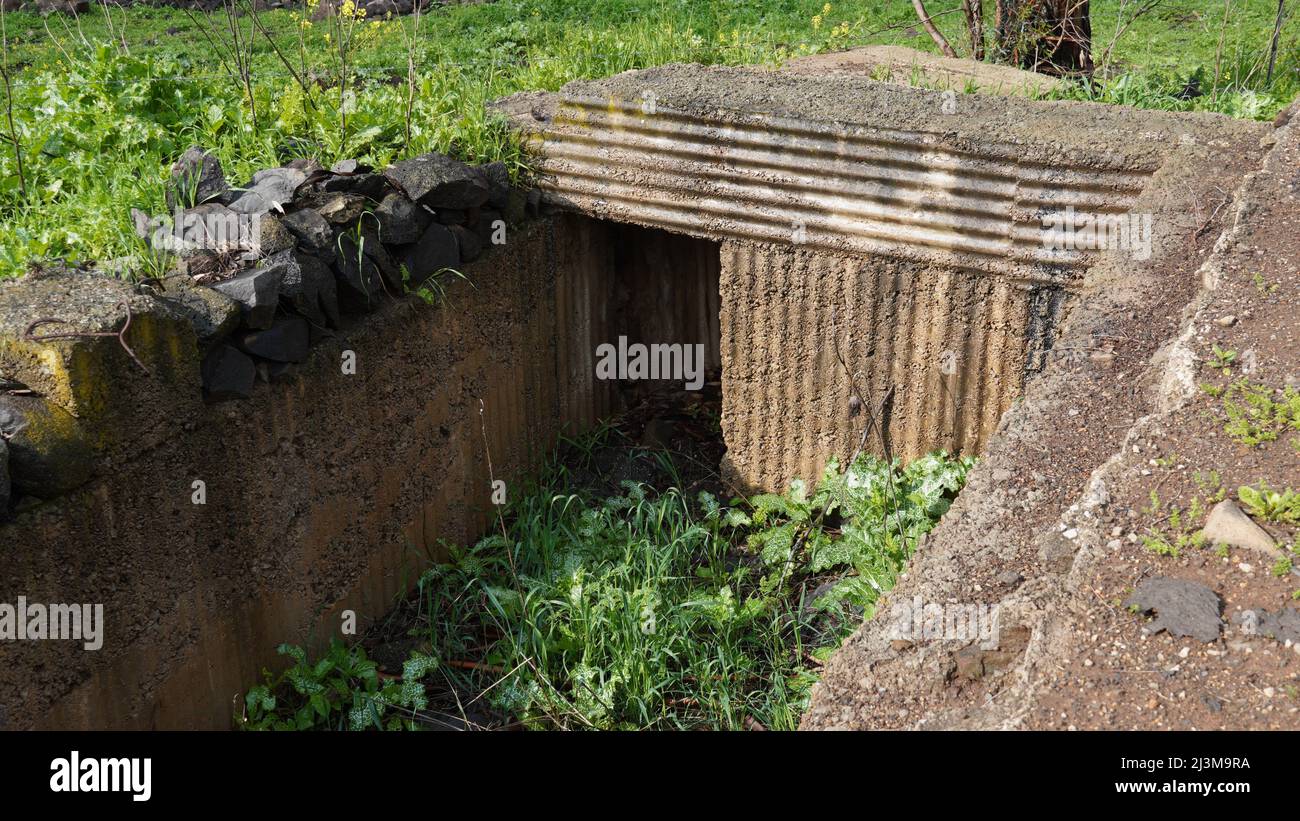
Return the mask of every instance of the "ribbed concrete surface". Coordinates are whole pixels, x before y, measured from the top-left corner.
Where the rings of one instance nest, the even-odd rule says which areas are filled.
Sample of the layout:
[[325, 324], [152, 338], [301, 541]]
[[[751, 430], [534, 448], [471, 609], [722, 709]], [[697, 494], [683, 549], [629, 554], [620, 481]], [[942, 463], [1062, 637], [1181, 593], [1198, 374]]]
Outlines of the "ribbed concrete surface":
[[[550, 201], [603, 220], [654, 227], [722, 242], [721, 305], [724, 417], [730, 479], [753, 488], [779, 490], [793, 477], [816, 478], [830, 456], [849, 457], [863, 420], [847, 416], [854, 381], [868, 410], [892, 387], [895, 394], [887, 433], [893, 453], [908, 459], [937, 448], [970, 453], [980, 451], [1031, 374], [1043, 369], [1062, 318], [1096, 262], [1110, 255], [1156, 254], [1181, 253], [1187, 239], [1166, 216], [1145, 224], [1133, 248], [1064, 250], [1052, 244], [1044, 219], [1070, 211], [1087, 218], [1151, 211], [1135, 207], [1174, 156], [1197, 156], [1221, 144], [1227, 120], [1077, 103], [1047, 103], [907, 88], [846, 76], [803, 76], [757, 69], [672, 65], [567, 85], [560, 93], [515, 95], [498, 106], [530, 138]], [[834, 355], [837, 337], [854, 378], [850, 379]]]
[[727, 122], [657, 106], [651, 114], [646, 104], [568, 94], [537, 148], [545, 175], [543, 187], [576, 206], [616, 220], [636, 222], [702, 236], [801, 243], [811, 247], [928, 261], [1024, 280], [1076, 283], [1090, 253], [1045, 247], [1042, 214], [1067, 209], [1105, 215], [1125, 213], [1147, 178], [1146, 172], [1079, 164], [1029, 162], [1014, 147], [991, 141], [972, 150], [948, 149], [928, 133], [758, 115]]
[[[794, 478], [816, 479], [831, 455], [845, 461], [856, 447], [865, 417], [850, 418], [850, 398], [858, 391], [864, 410], [874, 414], [891, 385], [895, 393], [886, 429], [893, 453], [909, 459], [936, 448], [972, 453], [979, 451], [1022, 386], [1025, 369], [1041, 358], [1033, 348], [1043, 342], [1026, 334], [1034, 308], [1056, 309], [1038, 319], [1051, 324], [1059, 310], [1059, 289], [1032, 289], [965, 271], [906, 264], [882, 265], [877, 261], [794, 248], [727, 242], [722, 248], [723, 430], [728, 446], [726, 469], [730, 480], [747, 488], [781, 490]], [[880, 440], [873, 434], [867, 450], [881, 454]]]

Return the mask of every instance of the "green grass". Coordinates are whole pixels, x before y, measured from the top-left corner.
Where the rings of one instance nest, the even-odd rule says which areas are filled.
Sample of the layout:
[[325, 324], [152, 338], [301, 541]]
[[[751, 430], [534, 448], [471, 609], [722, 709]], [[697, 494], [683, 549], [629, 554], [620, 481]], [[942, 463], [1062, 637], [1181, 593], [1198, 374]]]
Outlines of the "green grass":
[[[311, 663], [298, 649], [289, 671], [250, 691], [237, 724], [251, 728], [419, 728], [462, 714], [466, 704], [489, 704], [495, 714], [535, 729], [697, 729], [794, 728], [806, 707], [820, 660], [871, 612], [879, 595], [892, 587], [921, 534], [930, 531], [962, 486], [973, 460], [952, 460], [936, 453], [902, 467], [864, 456], [845, 474], [832, 463], [815, 491], [797, 483], [788, 493], [722, 503], [706, 492], [689, 499], [676, 482], [662, 492], [627, 480], [613, 496], [575, 491], [574, 466], [551, 465], [538, 485], [509, 506], [498, 531], [426, 572], [401, 617], [419, 646], [408, 659], [401, 683], [379, 680], [362, 649], [335, 644], [324, 658]], [[667, 460], [640, 450], [640, 458]]]
[[[408, 54], [401, 28], [413, 25], [411, 18], [367, 24], [354, 60], [357, 89], [346, 132], [340, 128], [340, 102], [327, 89], [334, 81], [320, 22], [305, 31], [310, 76], [322, 84], [316, 109], [304, 104], [302, 91], [264, 38], [253, 38], [254, 106], [216, 60], [198, 28], [184, 12], [165, 8], [95, 9], [78, 20], [7, 12], [3, 18], [13, 79], [14, 114], [26, 164], [27, 194], [21, 193], [14, 151], [0, 143], [0, 276], [15, 276], [33, 259], [60, 257], [75, 261], [129, 258], [138, 269], [148, 258], [130, 230], [128, 208], [163, 211], [162, 189], [170, 162], [191, 143], [214, 149], [236, 185], [256, 169], [307, 153], [329, 163], [348, 156], [383, 165], [397, 157], [438, 149], [472, 161], [504, 160], [517, 171], [525, 162], [505, 128], [486, 114], [483, 103], [518, 90], [556, 89], [567, 81], [677, 61], [729, 64], [776, 63], [796, 55], [885, 42], [934, 50], [906, 0], [834, 3], [827, 15], [816, 0], [501, 0], [492, 3], [440, 7], [424, 17], [415, 54], [419, 79], [410, 141], [406, 139], [403, 115]], [[1062, 95], [1154, 108], [1219, 111], [1237, 116], [1269, 118], [1300, 90], [1296, 19], [1286, 25], [1275, 77], [1265, 85], [1262, 64], [1276, 5], [1270, 0], [1233, 1], [1226, 28], [1221, 27], [1223, 5], [1207, 0], [1183, 0], [1163, 5], [1135, 22], [1113, 48], [1103, 85]], [[297, 55], [299, 23], [289, 11], [275, 10], [261, 16], [283, 53]], [[1116, 0], [1093, 3], [1094, 30], [1098, 53], [1112, 40], [1122, 5]], [[958, 48], [956, 1], [931, 2], [930, 9]], [[1195, 74], [1206, 94], [1185, 101], [1177, 95]]]

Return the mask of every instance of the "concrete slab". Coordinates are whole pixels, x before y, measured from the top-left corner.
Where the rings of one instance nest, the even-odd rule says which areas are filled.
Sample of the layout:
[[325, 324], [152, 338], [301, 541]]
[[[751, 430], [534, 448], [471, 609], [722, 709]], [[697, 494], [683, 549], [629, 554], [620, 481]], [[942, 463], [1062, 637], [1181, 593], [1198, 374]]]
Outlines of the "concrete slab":
[[843, 75], [861, 77], [881, 82], [939, 90], [1012, 96], [1036, 97], [1065, 86], [1066, 82], [1057, 78], [1008, 66], [980, 62], [970, 59], [950, 58], [901, 46], [889, 45], [874, 45], [849, 50], [812, 55], [794, 59], [784, 64], [780, 70], [790, 73], [812, 75]]

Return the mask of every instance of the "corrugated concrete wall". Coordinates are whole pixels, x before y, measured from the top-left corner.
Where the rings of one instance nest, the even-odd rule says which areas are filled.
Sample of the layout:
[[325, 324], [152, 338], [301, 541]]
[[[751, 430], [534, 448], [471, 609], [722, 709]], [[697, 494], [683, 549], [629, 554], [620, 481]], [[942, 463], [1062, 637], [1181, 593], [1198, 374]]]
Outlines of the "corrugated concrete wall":
[[[594, 379], [594, 347], [624, 332], [615, 286], [643, 300], [651, 267], [617, 264], [612, 228], [572, 214], [532, 224], [466, 271], [471, 283], [451, 283], [444, 307], [430, 308], [412, 299], [390, 304], [316, 348], [310, 361], [289, 383], [262, 385], [251, 400], [209, 405], [168, 420], [168, 407], [153, 409], [174, 430], [159, 443], [106, 466], [92, 483], [0, 526], [6, 564], [0, 601], [103, 603], [106, 624], [103, 649], [91, 653], [72, 640], [0, 643], [0, 718], [5, 728], [228, 728], [240, 695], [280, 662], [273, 649], [283, 641], [320, 645], [338, 634], [343, 609], [355, 610], [362, 626], [385, 613], [441, 549], [439, 540], [469, 542], [483, 533], [491, 508], [484, 432], [497, 478], [516, 479], [556, 444], [558, 434], [587, 427], [617, 402], [618, 384]], [[701, 325], [717, 302], [701, 302], [697, 276], [689, 275], [683, 299], [660, 279], [652, 283], [663, 306], [681, 304], [677, 325]], [[206, 505], [193, 505], [191, 482], [206, 482]], [[342, 351], [356, 353], [357, 373], [342, 375]]]
[[[729, 480], [742, 488], [783, 490], [792, 478], [818, 479], [830, 455], [845, 461], [855, 450], [868, 416], [878, 414], [891, 385], [895, 391], [885, 427], [893, 454], [910, 459], [937, 448], [972, 453], [980, 449], [1023, 384], [1024, 372], [1041, 341], [1026, 334], [1036, 307], [1051, 308], [1045, 320], [1052, 323], [1060, 308], [1031, 288], [962, 270], [833, 254], [787, 246], [759, 245], [730, 241], [722, 246], [723, 433], [729, 449], [725, 466]], [[874, 430], [865, 450], [879, 454], [884, 450]], [[861, 400], [861, 410], [851, 418], [851, 396]]]
[[[1174, 214], [1137, 208], [1170, 167], [1192, 188], [1234, 153], [1235, 139], [1258, 139], [1259, 125], [1215, 116], [1174, 114], [1077, 103], [1052, 103], [906, 88], [849, 76], [799, 76], [762, 69], [671, 65], [569, 84], [556, 94], [520, 94], [498, 106], [530, 140], [550, 202], [600, 219], [664, 229], [721, 243], [721, 337], [726, 471], [733, 483], [752, 489], [783, 490], [792, 478], [816, 479], [831, 456], [847, 459], [881, 398], [894, 389], [887, 433], [892, 454], [908, 459], [937, 448], [972, 454], [985, 444], [1030, 374], [1043, 368], [1065, 312], [1102, 254], [1125, 250], [1134, 260], [1184, 254], [1187, 240]], [[1125, 226], [1124, 247], [1075, 235], [1090, 220]], [[859, 417], [849, 417], [854, 392], [863, 405]], [[867, 449], [884, 450], [873, 432]]]

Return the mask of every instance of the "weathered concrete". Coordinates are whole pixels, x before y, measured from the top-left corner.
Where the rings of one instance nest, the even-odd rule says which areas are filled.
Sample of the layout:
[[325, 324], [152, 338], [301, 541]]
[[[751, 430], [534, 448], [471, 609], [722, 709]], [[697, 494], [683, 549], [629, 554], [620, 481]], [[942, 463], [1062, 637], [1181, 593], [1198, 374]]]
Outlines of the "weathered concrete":
[[[273, 649], [284, 640], [317, 645], [338, 634], [342, 610], [356, 610], [361, 624], [384, 614], [446, 541], [471, 542], [483, 533], [490, 497], [485, 436], [497, 478], [517, 479], [565, 433], [591, 425], [619, 402], [617, 383], [597, 381], [592, 360], [595, 347], [622, 334], [660, 333], [625, 323], [650, 299], [678, 307], [658, 314], [682, 334], [716, 342], [716, 260], [700, 262], [699, 242], [681, 237], [657, 258], [616, 247], [627, 231], [568, 214], [531, 224], [465, 272], [471, 282], [450, 281], [445, 306], [432, 308], [413, 298], [392, 302], [319, 343], [292, 375], [254, 388], [252, 399], [205, 406], [198, 399], [196, 342], [191, 331], [178, 360], [192, 366], [186, 399], [147, 406], [155, 422], [141, 441], [129, 430], [97, 453], [93, 476], [76, 490], [43, 504], [32, 498], [0, 532], [7, 561], [0, 601], [102, 603], [106, 622], [103, 649], [87, 652], [75, 641], [0, 642], [0, 726], [62, 728], [228, 727], [237, 695], [259, 680], [262, 668], [281, 664]], [[134, 367], [113, 337], [56, 343], [72, 345], [112, 343], [56, 387], [72, 398], [83, 396], [82, 378], [109, 383]], [[137, 318], [163, 309], [149, 296], [134, 296]], [[691, 259], [697, 267], [674, 266], [680, 294], [659, 265]], [[69, 419], [99, 430], [104, 418], [90, 411], [78, 419]], [[193, 504], [194, 481], [205, 482], [206, 504]], [[346, 351], [355, 353], [356, 375], [341, 372]], [[126, 287], [81, 277], [83, 289]], [[116, 330], [122, 316], [101, 323]]]
[[977, 453], [1054, 346], [1060, 320], [1106, 248], [1063, 247], [1043, 221], [1072, 213], [1112, 218], [1135, 212], [1138, 231], [1125, 251], [1149, 265], [1186, 247], [1185, 204], [1159, 194], [1167, 185], [1208, 192], [1210, 174], [1255, 145], [1267, 126], [1215, 116], [1188, 116], [1076, 103], [1049, 103], [904, 88], [852, 76], [801, 76], [755, 69], [669, 66], [568, 85], [556, 95], [518, 95], [500, 104], [518, 127], [530, 132], [550, 201], [607, 220], [657, 227], [724, 242], [721, 285], [724, 416], [728, 478], [751, 489], [782, 490], [794, 477], [815, 478], [829, 457], [850, 455], [862, 425], [849, 411], [853, 393], [873, 413], [892, 387], [893, 405], [887, 430], [891, 451], [907, 458], [937, 448]]
[[[880, 404], [892, 386], [895, 390], [883, 424], [893, 453], [908, 459], [940, 447], [951, 452], [977, 453], [1022, 387], [1026, 369], [1038, 362], [1050, 340], [1026, 332], [1036, 309], [1053, 319], [1059, 308], [1060, 288], [1028, 289], [971, 272], [907, 264], [881, 265], [867, 259], [787, 247], [730, 242], [723, 245], [722, 312], [724, 403], [722, 423], [728, 451], [723, 470], [731, 483], [753, 489], [783, 490], [793, 478], [817, 479], [831, 455], [844, 460], [856, 449], [866, 418], [881, 412]], [[867, 444], [872, 452], [881, 450], [874, 430]], [[856, 395], [864, 411], [854, 414], [850, 405]]]
[[1038, 96], [1065, 86], [1067, 81], [1013, 67], [959, 58], [950, 58], [905, 47], [890, 45], [874, 45], [837, 52], [829, 52], [796, 58], [785, 63], [779, 70], [790, 73], [819, 76], [844, 75], [935, 90], [951, 90], [961, 93], [982, 93], [1015, 96]]

